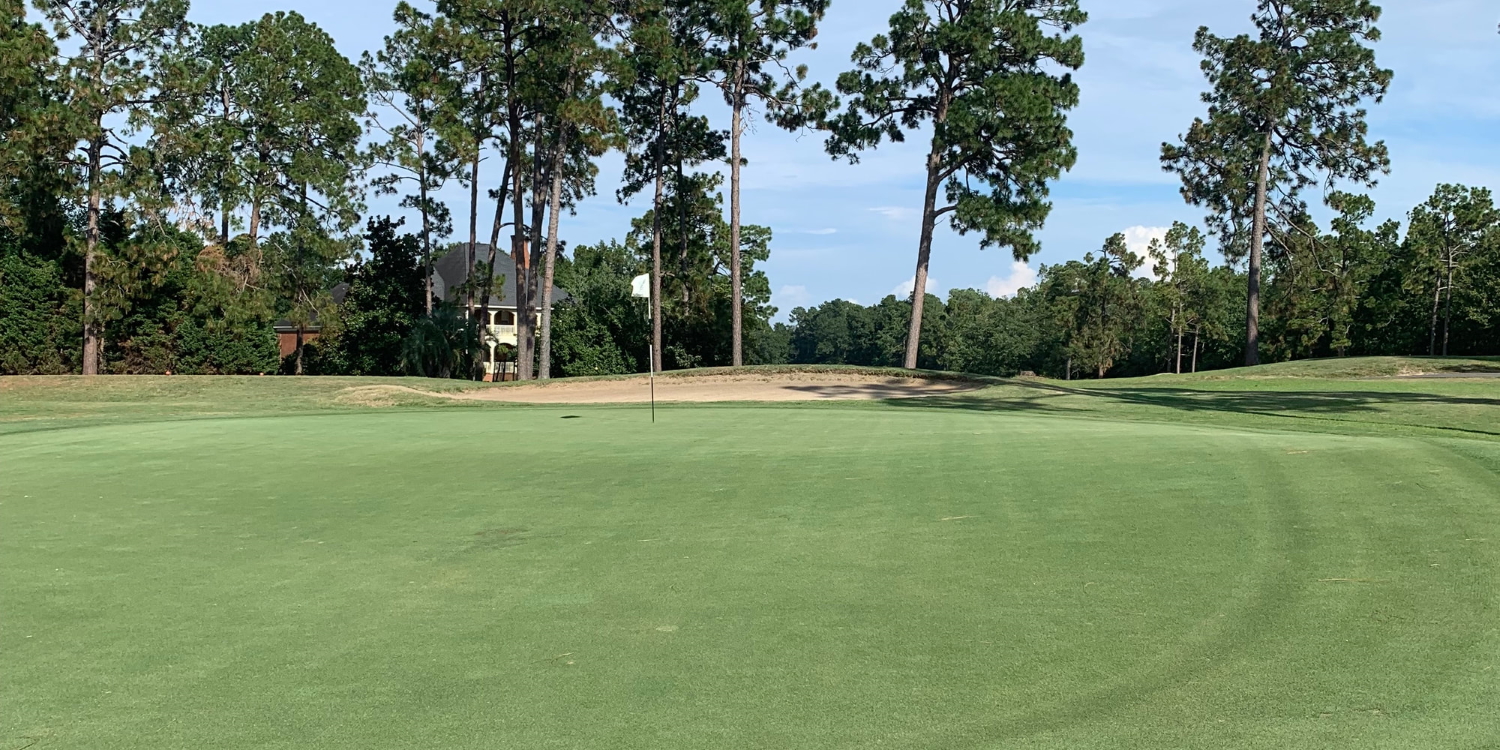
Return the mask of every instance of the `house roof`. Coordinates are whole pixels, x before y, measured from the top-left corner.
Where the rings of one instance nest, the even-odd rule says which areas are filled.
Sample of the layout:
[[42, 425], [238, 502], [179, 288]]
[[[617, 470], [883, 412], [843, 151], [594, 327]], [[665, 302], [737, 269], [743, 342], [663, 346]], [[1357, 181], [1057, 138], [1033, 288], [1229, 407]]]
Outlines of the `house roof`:
[[[459, 243], [450, 247], [449, 251], [434, 262], [433, 289], [434, 296], [451, 301], [457, 301], [460, 295], [456, 289], [468, 281], [467, 243]], [[495, 265], [493, 272], [496, 281], [488, 306], [497, 309], [516, 309], [514, 299], [516, 271], [514, 262], [509, 253], [503, 250], [495, 253]], [[490, 247], [488, 243], [475, 244], [475, 257], [477, 262], [488, 262]], [[533, 308], [540, 308], [539, 278], [541, 274], [537, 272], [532, 275]], [[569, 300], [570, 296], [563, 288], [553, 286], [553, 303], [557, 304]]]
[[[351, 286], [348, 282], [341, 282], [333, 287], [330, 291], [330, 295], [335, 305], [342, 305], [350, 290]], [[296, 333], [297, 327], [288, 319], [281, 319], [274, 323], [273, 328], [276, 333]], [[316, 311], [314, 311], [310, 325], [303, 328], [303, 333], [317, 333], [321, 332], [321, 326], [317, 319]]]
[[[460, 297], [457, 289], [468, 280], [467, 243], [459, 243], [450, 247], [449, 251], [434, 261], [433, 292], [436, 298], [457, 302]], [[514, 296], [515, 263], [507, 252], [496, 252], [494, 274], [497, 281], [488, 305], [494, 309], [515, 309]], [[330, 290], [334, 303], [342, 305], [349, 292], [350, 285], [346, 282], [337, 285]], [[540, 308], [540, 273], [535, 273], [532, 278], [533, 308]], [[553, 286], [553, 305], [570, 300], [571, 296], [562, 287]], [[488, 262], [490, 244], [482, 243], [475, 246], [476, 261]], [[298, 329], [288, 320], [278, 320], [274, 326], [277, 333], [294, 333]], [[313, 323], [303, 329], [304, 333], [318, 333], [320, 329], [315, 317]]]

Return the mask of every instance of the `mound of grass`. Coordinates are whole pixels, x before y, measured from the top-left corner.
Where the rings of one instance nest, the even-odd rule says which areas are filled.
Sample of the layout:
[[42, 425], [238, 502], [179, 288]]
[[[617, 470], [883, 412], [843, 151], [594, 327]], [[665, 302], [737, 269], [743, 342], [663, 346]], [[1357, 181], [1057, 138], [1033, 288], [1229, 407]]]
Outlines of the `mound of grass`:
[[[756, 377], [818, 373], [959, 379], [991, 385], [975, 393], [880, 403], [807, 405], [799, 408], [952, 409], [996, 413], [1023, 413], [1096, 419], [1201, 424], [1277, 430], [1291, 429], [1355, 434], [1458, 435], [1487, 439], [1500, 437], [1500, 378], [1427, 380], [1363, 377], [1351, 380], [1328, 376], [1330, 366], [1351, 366], [1329, 361], [1265, 366], [1242, 378], [1219, 374], [1066, 382], [1030, 378], [1011, 380], [952, 374], [850, 367], [776, 367], [686, 371], [663, 377], [688, 377], [749, 374]], [[462, 401], [428, 395], [517, 385], [402, 378], [146, 377], [71, 378], [0, 378], [0, 434], [97, 424], [122, 424], [160, 420], [357, 412], [385, 409], [514, 409], [514, 404]], [[1354, 366], [1364, 374], [1375, 368], [1400, 368], [1400, 362], [1382, 360]], [[684, 408], [721, 408], [710, 404]]]
[[[481, 385], [464, 381], [411, 378], [386, 378], [191, 376], [28, 377], [0, 377], [0, 433], [91, 424], [102, 424], [148, 420], [362, 410], [374, 407], [451, 407], [452, 401], [403, 391], [396, 388], [436, 393], [460, 391]], [[394, 385], [377, 394], [370, 390]]]
[[1350, 357], [1344, 358], [1318, 359], [1269, 364], [1250, 368], [1238, 368], [1181, 376], [1160, 376], [1164, 378], [1183, 378], [1201, 380], [1233, 380], [1249, 378], [1329, 378], [1338, 379], [1371, 378], [1434, 375], [1491, 375], [1500, 373], [1500, 357], [1464, 358], [1436, 357]]

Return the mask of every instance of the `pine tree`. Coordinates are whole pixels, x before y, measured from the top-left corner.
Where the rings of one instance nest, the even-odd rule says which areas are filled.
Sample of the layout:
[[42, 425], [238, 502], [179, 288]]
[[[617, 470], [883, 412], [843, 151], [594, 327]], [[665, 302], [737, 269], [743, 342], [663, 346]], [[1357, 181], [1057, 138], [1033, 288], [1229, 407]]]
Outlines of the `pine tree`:
[[658, 0], [639, 0], [627, 4], [624, 20], [626, 29], [623, 54], [629, 65], [622, 69], [612, 92], [621, 109], [621, 122], [627, 144], [624, 184], [617, 194], [622, 202], [652, 186], [651, 271], [652, 371], [663, 369], [663, 248], [665, 241], [662, 208], [665, 202], [668, 172], [673, 166], [679, 191], [687, 187], [686, 167], [724, 157], [724, 135], [712, 130], [704, 117], [691, 115], [690, 108], [701, 92], [693, 79], [701, 71], [707, 32], [703, 19], [687, 12], [681, 3]]
[[1408, 269], [1408, 285], [1428, 290], [1431, 301], [1428, 354], [1447, 356], [1450, 349], [1455, 293], [1467, 289], [1468, 279], [1478, 262], [1492, 260], [1485, 251], [1500, 244], [1500, 214], [1488, 189], [1445, 184], [1439, 186], [1429, 200], [1412, 210], [1406, 242], [1415, 267]]
[[[128, 141], [142, 123], [148, 102], [158, 94], [155, 62], [174, 45], [186, 30], [187, 0], [40, 0], [36, 6], [53, 25], [58, 40], [76, 39], [72, 55], [65, 60], [63, 75], [80, 149], [71, 163], [81, 172], [86, 226], [84, 241], [83, 375], [100, 373], [102, 344], [100, 326], [102, 315], [95, 302], [97, 256], [101, 240], [101, 222], [107, 200], [137, 192], [132, 182], [141, 177], [140, 166], [146, 155]], [[123, 118], [123, 127], [117, 126], [114, 118]]]
[[403, 183], [413, 183], [414, 193], [402, 197], [400, 206], [417, 210], [421, 218], [420, 235], [425, 276], [425, 310], [430, 314], [433, 309], [433, 238], [446, 236], [451, 230], [451, 212], [435, 195], [452, 175], [452, 166], [437, 147], [439, 114], [446, 98], [442, 78], [453, 63], [433, 39], [433, 19], [404, 1], [397, 4], [394, 17], [398, 30], [385, 38], [383, 48], [374, 54], [365, 53], [359, 64], [373, 108], [366, 115], [367, 131], [382, 139], [370, 144], [367, 153], [372, 162], [390, 171], [371, 180], [377, 194], [390, 195], [398, 193]]
[[804, 122], [796, 90], [807, 74], [806, 66], [787, 67], [786, 60], [790, 52], [812, 43], [830, 0], [713, 0], [700, 5], [712, 43], [707, 52], [715, 80], [732, 112], [730, 136], [730, 207], [731, 280], [733, 287], [732, 365], [743, 366], [743, 282], [741, 268], [741, 195], [742, 147], [746, 110], [758, 102], [765, 106], [768, 120], [789, 127], [798, 127]]
[[1257, 32], [1223, 39], [1204, 27], [1197, 31], [1194, 48], [1203, 58], [1202, 67], [1211, 88], [1202, 97], [1209, 114], [1196, 120], [1178, 145], [1162, 144], [1163, 167], [1180, 175], [1186, 201], [1209, 209], [1209, 225], [1233, 260], [1248, 256], [1249, 269], [1245, 361], [1250, 366], [1260, 362], [1260, 297], [1263, 257], [1267, 232], [1290, 233], [1306, 208], [1299, 195], [1310, 186], [1344, 180], [1371, 187], [1390, 166], [1384, 142], [1368, 143], [1365, 101], [1381, 101], [1394, 74], [1377, 66], [1374, 52], [1367, 44], [1379, 41], [1380, 8], [1368, 0], [1261, 0], [1252, 19]]
[[[917, 367], [932, 241], [937, 221], [947, 215], [954, 231], [981, 233], [981, 247], [1009, 247], [1017, 260], [1025, 260], [1040, 248], [1033, 233], [1042, 227], [1051, 210], [1048, 184], [1077, 161], [1065, 114], [1079, 103], [1079, 90], [1070, 73], [1083, 65], [1083, 41], [1071, 31], [1088, 19], [1075, 0], [909, 0], [890, 20], [890, 32], [858, 46], [852, 56], [857, 68], [838, 77], [838, 91], [851, 98], [846, 110], [826, 123], [832, 134], [826, 146], [831, 155], [856, 160], [859, 150], [874, 148], [884, 141], [903, 142], [906, 132], [930, 124], [932, 135], [926, 166], [926, 183], [909, 329], [905, 346], [904, 367]], [[946, 205], [938, 206], [940, 191]]]

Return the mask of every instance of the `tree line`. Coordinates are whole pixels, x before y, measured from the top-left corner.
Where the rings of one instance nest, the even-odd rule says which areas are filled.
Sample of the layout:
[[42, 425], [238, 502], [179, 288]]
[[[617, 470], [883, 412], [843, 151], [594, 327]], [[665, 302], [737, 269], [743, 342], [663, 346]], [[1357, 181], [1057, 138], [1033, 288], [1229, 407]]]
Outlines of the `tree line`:
[[[632, 266], [648, 265], [654, 293], [646, 312], [659, 368], [671, 351], [680, 363], [743, 363], [746, 336], [769, 326], [769, 286], [753, 265], [768, 252], [770, 229], [742, 223], [739, 198], [744, 135], [752, 112], [785, 127], [806, 127], [801, 84], [807, 70], [786, 64], [790, 52], [811, 42], [828, 0], [440, 0], [431, 14], [403, 2], [394, 9], [395, 31], [356, 62], [340, 54], [328, 34], [295, 12], [277, 12], [236, 26], [190, 24], [186, 0], [38, 0], [35, 23], [21, 0], [0, 0], [0, 47], [7, 83], [0, 111], [0, 166], [5, 172], [0, 283], [4, 372], [204, 372], [373, 370], [472, 375], [496, 285], [508, 285], [519, 308], [516, 361], [521, 378], [547, 377], [558, 370], [553, 298], [566, 257], [561, 218], [597, 190], [598, 158], [616, 148], [627, 155], [619, 199], [650, 204], [623, 246]], [[456, 301], [432, 294], [432, 263], [456, 247], [465, 254], [470, 280]], [[364, 215], [370, 194], [395, 196], [417, 218], [409, 239], [388, 219]], [[372, 360], [359, 354], [358, 330], [379, 318], [403, 344]], [[275, 362], [272, 325], [277, 320], [296, 328], [297, 350], [288, 363]], [[727, 129], [695, 111], [694, 103], [710, 93], [722, 96], [733, 115]], [[467, 190], [468, 204], [448, 206], [436, 197], [451, 182]], [[402, 256], [416, 247], [419, 309], [408, 298], [411, 271]], [[727, 216], [718, 174], [702, 165], [730, 160]], [[704, 326], [725, 335], [711, 347], [690, 340]], [[497, 252], [514, 260], [513, 279], [496, 277]], [[349, 306], [334, 303], [341, 281], [352, 294]]]
[[[1078, 0], [909, 0], [825, 90], [790, 55], [813, 46], [829, 0], [438, 0], [431, 14], [399, 2], [383, 46], [350, 61], [323, 30], [292, 11], [216, 27], [189, 23], [187, 0], [37, 0], [34, 21], [21, 0], [0, 0], [0, 373], [149, 372], [477, 375], [496, 285], [518, 303], [516, 369], [525, 378], [780, 362], [873, 364], [1074, 377], [1185, 371], [1296, 357], [1397, 353], [1470, 354], [1494, 352], [1500, 308], [1500, 220], [1487, 189], [1446, 184], [1401, 222], [1377, 224], [1367, 190], [1391, 167], [1386, 145], [1369, 140], [1366, 108], [1384, 97], [1394, 74], [1375, 63], [1380, 9], [1367, 0], [1258, 0], [1252, 33], [1223, 38], [1201, 28], [1194, 41], [1208, 82], [1206, 113], [1161, 152], [1163, 168], [1181, 177], [1184, 200], [1204, 209], [1206, 231], [1178, 224], [1140, 258], [1116, 235], [1081, 260], [1043, 267], [1037, 284], [1007, 300], [964, 289], [941, 301], [926, 291], [933, 239], [941, 224], [1026, 261], [1051, 211], [1049, 188], [1078, 158], [1066, 118], [1081, 96], [1073, 75], [1084, 63]], [[914, 293], [866, 307], [836, 299], [775, 324], [766, 275], [772, 229], [743, 222], [740, 183], [750, 160], [743, 137], [754, 117], [780, 128], [821, 132], [829, 157], [857, 162], [862, 152], [918, 134], [927, 139]], [[625, 154], [617, 200], [643, 205], [627, 236], [591, 247], [563, 242], [563, 219], [597, 191], [598, 161], [611, 150]], [[434, 260], [459, 251], [470, 274], [456, 295], [433, 293]], [[367, 215], [369, 195], [396, 196], [414, 222]], [[283, 360], [272, 328], [278, 321], [298, 332], [295, 352]], [[650, 302], [631, 298], [630, 278], [650, 274]], [[703, 115], [704, 96], [727, 104], [727, 123]], [[511, 256], [514, 279], [495, 276], [499, 252]], [[452, 206], [437, 197], [454, 184], [468, 200]], [[1206, 257], [1212, 239], [1225, 263]]]

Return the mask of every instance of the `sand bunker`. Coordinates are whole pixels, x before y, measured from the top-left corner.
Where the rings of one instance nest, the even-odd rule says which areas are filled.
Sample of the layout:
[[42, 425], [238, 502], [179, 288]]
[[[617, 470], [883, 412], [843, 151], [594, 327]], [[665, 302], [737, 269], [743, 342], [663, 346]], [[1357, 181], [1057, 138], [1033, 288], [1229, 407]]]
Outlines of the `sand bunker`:
[[[972, 392], [988, 386], [981, 383], [912, 378], [825, 373], [800, 373], [757, 376], [751, 375], [676, 376], [658, 377], [655, 384], [656, 401], [661, 402], [706, 402], [751, 401], [765, 402], [898, 399]], [[544, 404], [643, 403], [651, 398], [650, 380], [643, 377], [622, 380], [568, 381], [497, 387], [451, 394], [425, 394], [457, 399]]]

